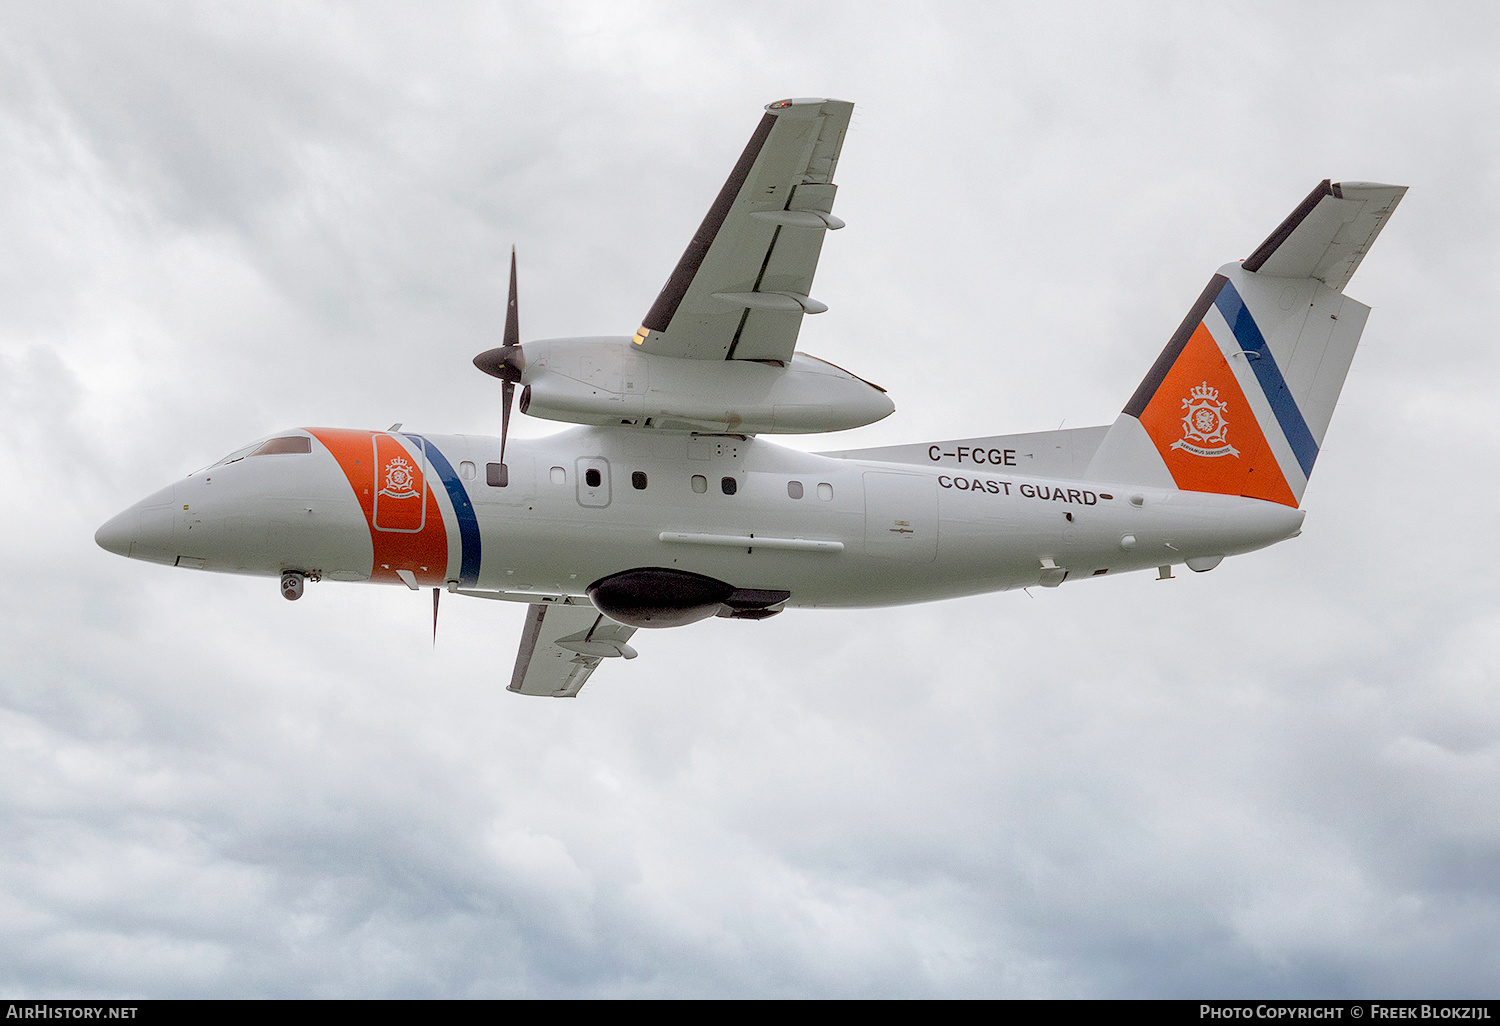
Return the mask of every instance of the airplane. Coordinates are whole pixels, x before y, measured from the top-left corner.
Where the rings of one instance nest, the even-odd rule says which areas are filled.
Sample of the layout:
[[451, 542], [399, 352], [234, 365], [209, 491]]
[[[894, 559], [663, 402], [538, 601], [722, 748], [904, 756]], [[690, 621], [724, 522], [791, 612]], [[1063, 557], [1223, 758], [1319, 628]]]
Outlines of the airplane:
[[[839, 431], [878, 422], [896, 409], [883, 388], [795, 348], [803, 318], [827, 310], [809, 294], [825, 234], [838, 228], [833, 177], [854, 104], [825, 98], [771, 102], [713, 204], [634, 335], [520, 341], [514, 249], [503, 343], [473, 361], [503, 384], [499, 437], [316, 427], [288, 430], [260, 439], [136, 503], [98, 528], [97, 544], [127, 558], [208, 571], [276, 577], [286, 599], [299, 599], [307, 581], [351, 581], [432, 589], [434, 639], [441, 593], [528, 604], [509, 691], [573, 698], [604, 659], [637, 657], [629, 642], [638, 629], [684, 626], [714, 615], [756, 621], [792, 608], [883, 606], [1066, 583], [1154, 568], [1161, 579], [1183, 564], [1195, 572], [1301, 534], [1303, 494], [1370, 309], [1342, 291], [1406, 191], [1402, 186], [1323, 180], [1249, 257], [1218, 269], [1112, 425], [815, 453], [793, 450], [765, 436]], [[522, 414], [575, 425], [546, 438], [507, 441], [516, 387]]]

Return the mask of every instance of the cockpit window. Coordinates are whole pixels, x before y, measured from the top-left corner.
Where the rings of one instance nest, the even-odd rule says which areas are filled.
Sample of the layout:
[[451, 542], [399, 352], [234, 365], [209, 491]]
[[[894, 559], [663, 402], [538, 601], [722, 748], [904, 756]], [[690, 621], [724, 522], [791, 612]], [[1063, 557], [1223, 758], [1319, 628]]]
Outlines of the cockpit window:
[[254, 450], [255, 446], [247, 446], [230, 454], [211, 466], [209, 469], [239, 461], [247, 456]]
[[285, 436], [270, 439], [256, 445], [247, 446], [230, 454], [207, 469], [237, 462], [248, 457], [273, 454], [298, 454], [311, 452], [311, 439], [306, 436]]
[[298, 435], [273, 438], [266, 441], [248, 455], [255, 456], [282, 454], [302, 454], [311, 452], [311, 438]]

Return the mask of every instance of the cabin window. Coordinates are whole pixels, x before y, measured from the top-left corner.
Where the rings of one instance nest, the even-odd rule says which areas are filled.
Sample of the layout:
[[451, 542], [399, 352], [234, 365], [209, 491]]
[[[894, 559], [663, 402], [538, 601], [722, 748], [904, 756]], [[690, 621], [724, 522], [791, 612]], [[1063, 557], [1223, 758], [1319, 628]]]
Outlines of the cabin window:
[[637, 471], [632, 473], [631, 478], [631, 482], [634, 489], [639, 490], [645, 490], [647, 487], [647, 475], [643, 472]]
[[303, 454], [311, 452], [311, 439], [306, 436], [288, 436], [270, 439], [263, 443], [248, 455], [253, 456], [283, 454]]
[[487, 484], [492, 487], [508, 487], [508, 466], [503, 463], [487, 463], [486, 474]]
[[707, 480], [705, 476], [701, 475], [693, 475], [691, 479], [691, 485], [693, 492], [700, 494], [706, 493], [707, 489]]
[[585, 478], [586, 486], [590, 488], [597, 488], [601, 486], [602, 482], [602, 476], [600, 471], [595, 468], [590, 468], [585, 471]]
[[460, 476], [465, 480], [474, 480], [477, 475], [477, 469], [475, 463], [468, 461], [461, 461], [459, 468]]
[[817, 490], [818, 498], [823, 501], [831, 501], [833, 497], [833, 488], [831, 484], [826, 482], [818, 483]]
[[563, 467], [555, 466], [550, 469], [550, 479], [553, 484], [562, 485], [566, 483], [566, 471]]
[[795, 499], [802, 499], [804, 494], [803, 484], [799, 481], [789, 481], [787, 485], [787, 493], [790, 498]]
[[721, 489], [724, 495], [731, 496], [737, 493], [737, 479], [731, 476], [726, 476], [721, 479]]

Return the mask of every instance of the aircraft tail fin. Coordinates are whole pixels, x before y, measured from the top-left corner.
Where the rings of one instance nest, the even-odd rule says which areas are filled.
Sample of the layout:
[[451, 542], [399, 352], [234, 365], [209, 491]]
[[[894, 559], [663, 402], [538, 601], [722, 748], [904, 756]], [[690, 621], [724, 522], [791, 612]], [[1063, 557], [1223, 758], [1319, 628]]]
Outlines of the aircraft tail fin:
[[1341, 293], [1403, 194], [1406, 187], [1323, 181], [1246, 261], [1222, 267], [1196, 302], [1110, 430], [1090, 464], [1089, 477], [1188, 490], [1248, 496], [1298, 507], [1369, 313], [1369, 308]]

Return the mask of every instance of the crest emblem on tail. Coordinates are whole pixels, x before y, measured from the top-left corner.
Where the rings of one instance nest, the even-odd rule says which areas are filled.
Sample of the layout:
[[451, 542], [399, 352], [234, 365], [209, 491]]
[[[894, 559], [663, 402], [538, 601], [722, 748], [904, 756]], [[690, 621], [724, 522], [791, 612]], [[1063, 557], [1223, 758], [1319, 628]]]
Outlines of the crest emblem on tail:
[[1191, 397], [1182, 399], [1184, 435], [1182, 439], [1172, 444], [1170, 449], [1180, 449], [1203, 457], [1239, 456], [1239, 452], [1228, 443], [1226, 435], [1228, 424], [1225, 414], [1227, 403], [1220, 401], [1218, 391], [1205, 382], [1191, 389]]

